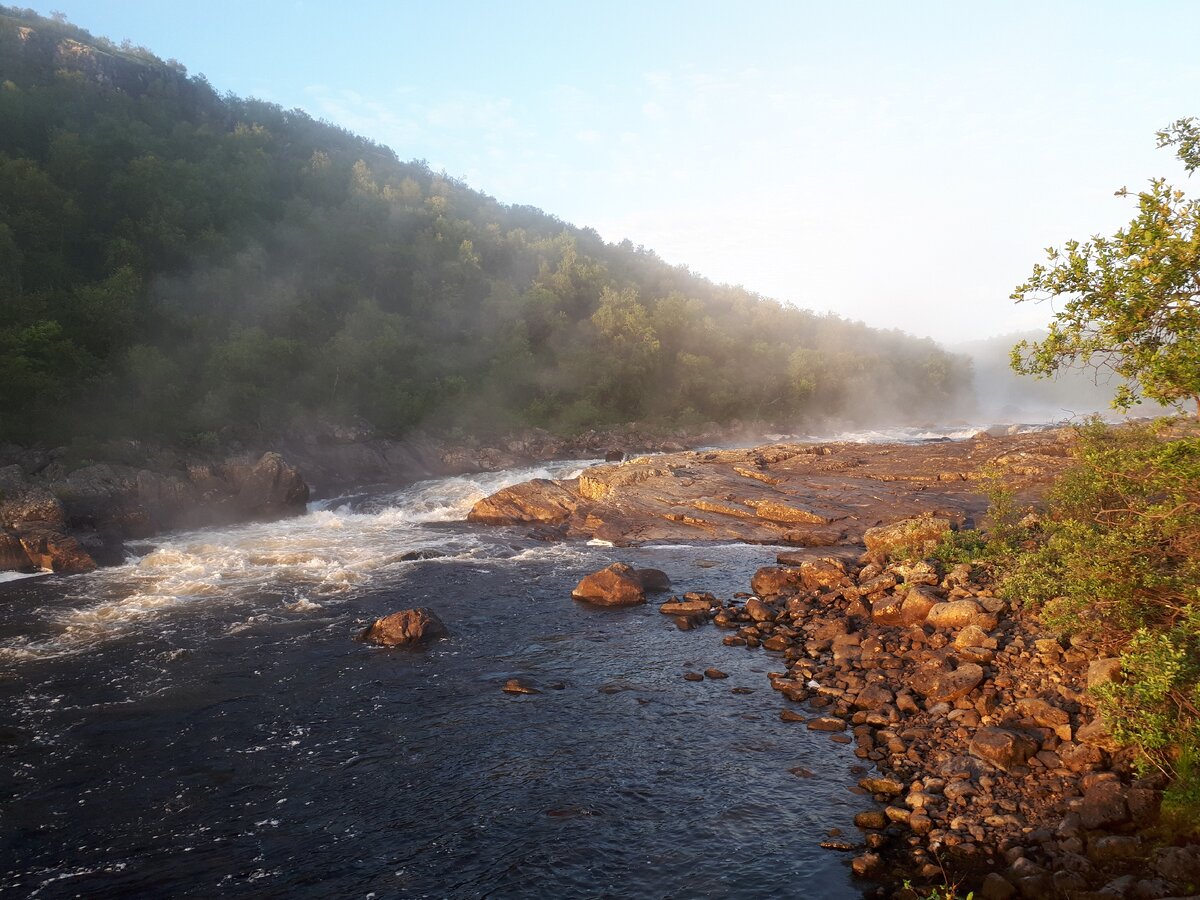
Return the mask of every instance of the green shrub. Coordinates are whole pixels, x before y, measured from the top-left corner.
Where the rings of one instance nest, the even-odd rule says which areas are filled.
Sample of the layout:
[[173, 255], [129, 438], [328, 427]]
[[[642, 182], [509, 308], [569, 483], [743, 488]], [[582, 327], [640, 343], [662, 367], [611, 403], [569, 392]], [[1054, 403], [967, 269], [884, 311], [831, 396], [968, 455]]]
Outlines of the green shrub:
[[[1200, 439], [1193, 434], [1171, 434], [1169, 423], [1113, 429], [1094, 422], [1079, 429], [1075, 465], [1060, 476], [1048, 497], [1046, 517], [1017, 553], [989, 549], [990, 559], [1003, 558], [1001, 594], [1037, 610], [1045, 627], [1060, 634], [1084, 633], [1121, 655], [1123, 679], [1096, 691], [1097, 703], [1116, 741], [1135, 750], [1140, 767], [1173, 774], [1177, 810], [1187, 810], [1186, 799], [1200, 794], [1200, 781], [1191, 772], [1200, 747]], [[1179, 813], [1175, 818], [1186, 828], [1187, 817]]]

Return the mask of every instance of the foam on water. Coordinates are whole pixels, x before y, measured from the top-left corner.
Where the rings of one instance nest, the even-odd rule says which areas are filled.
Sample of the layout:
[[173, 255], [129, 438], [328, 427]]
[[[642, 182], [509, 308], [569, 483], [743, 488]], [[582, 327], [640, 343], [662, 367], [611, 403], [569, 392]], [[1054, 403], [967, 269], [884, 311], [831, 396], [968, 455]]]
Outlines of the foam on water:
[[[312, 504], [305, 515], [286, 520], [175, 534], [162, 538], [151, 552], [118, 566], [72, 580], [69, 602], [44, 611], [45, 622], [56, 632], [50, 637], [17, 636], [0, 643], [0, 659], [16, 661], [71, 653], [165, 618], [210, 613], [226, 607], [248, 607], [252, 614], [265, 611], [309, 614], [381, 578], [394, 581], [409, 567], [438, 561], [411, 558], [414, 551], [434, 551], [449, 558], [483, 561], [514, 556], [497, 530], [446, 529], [446, 523], [462, 522], [476, 501], [502, 488], [534, 478], [571, 478], [582, 470], [580, 461], [424, 481], [377, 497], [344, 497]], [[538, 547], [535, 556], [551, 553]]]

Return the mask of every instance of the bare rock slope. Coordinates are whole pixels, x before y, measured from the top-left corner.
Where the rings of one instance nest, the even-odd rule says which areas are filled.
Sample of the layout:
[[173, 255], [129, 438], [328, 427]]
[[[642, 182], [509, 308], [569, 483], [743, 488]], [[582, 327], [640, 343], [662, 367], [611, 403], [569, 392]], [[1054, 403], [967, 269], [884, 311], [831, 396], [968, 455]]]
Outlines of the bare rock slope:
[[498, 525], [535, 525], [547, 536], [607, 540], [620, 544], [667, 540], [721, 540], [817, 546], [862, 542], [865, 531], [880, 524], [921, 515], [939, 516], [958, 524], [980, 515], [987, 506], [979, 482], [993, 471], [1003, 474], [1005, 484], [1023, 498], [1036, 498], [1067, 461], [1071, 432], [1050, 431], [1034, 434], [994, 437], [982, 433], [969, 441], [914, 444], [778, 444], [749, 449], [697, 451], [638, 457], [621, 463], [591, 467], [575, 479], [559, 481], [540, 479], [506, 488], [478, 502], [469, 515], [469, 521]]

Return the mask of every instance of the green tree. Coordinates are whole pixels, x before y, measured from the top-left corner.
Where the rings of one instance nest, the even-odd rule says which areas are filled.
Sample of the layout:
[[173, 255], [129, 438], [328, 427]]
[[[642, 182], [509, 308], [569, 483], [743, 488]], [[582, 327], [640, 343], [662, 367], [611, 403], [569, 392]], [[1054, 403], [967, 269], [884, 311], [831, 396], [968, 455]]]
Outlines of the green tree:
[[[1138, 214], [1112, 237], [1095, 236], [1087, 242], [1068, 241], [1062, 249], [1049, 248], [1047, 265], [1036, 265], [1030, 278], [1011, 295], [1018, 302], [1056, 298], [1064, 301], [1043, 342], [1022, 342], [1012, 350], [1012, 367], [1020, 373], [1046, 377], [1061, 368], [1077, 365], [1114, 373], [1124, 379], [1113, 405], [1126, 410], [1145, 396], [1164, 405], [1190, 399], [1195, 402], [1200, 417], [1200, 229], [1200, 200], [1190, 199], [1161, 179], [1153, 179], [1148, 189], [1137, 194]], [[1185, 118], [1159, 133], [1159, 146], [1177, 146], [1177, 154], [1191, 172], [1200, 162], [1200, 123]], [[1127, 196], [1124, 187], [1117, 196]]]

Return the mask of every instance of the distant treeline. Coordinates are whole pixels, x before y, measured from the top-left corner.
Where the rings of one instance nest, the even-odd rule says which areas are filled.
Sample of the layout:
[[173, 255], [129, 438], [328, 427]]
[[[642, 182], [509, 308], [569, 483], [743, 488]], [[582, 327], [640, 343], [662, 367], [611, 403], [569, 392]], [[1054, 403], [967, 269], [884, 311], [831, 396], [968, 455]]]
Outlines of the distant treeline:
[[401, 434], [417, 425], [479, 432], [532, 424], [561, 432], [633, 421], [680, 425], [736, 419], [784, 422], [879, 411], [936, 418], [970, 390], [970, 364], [926, 341], [784, 306], [740, 288], [716, 285], [627, 242], [615, 245], [529, 206], [507, 206], [417, 162], [401, 162], [392, 151], [293, 109], [217, 93], [205, 80], [140, 48], [100, 40], [63, 21], [0, 6], [0, 439], [24, 442], [126, 436], [178, 441], [268, 438], [305, 421], [366, 419], [383, 432]]

